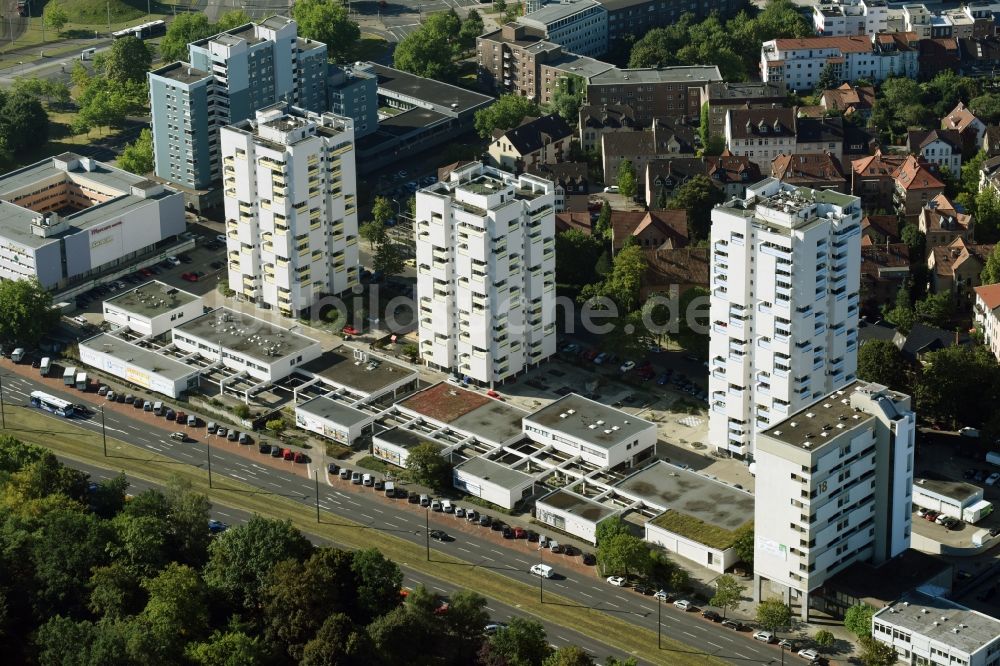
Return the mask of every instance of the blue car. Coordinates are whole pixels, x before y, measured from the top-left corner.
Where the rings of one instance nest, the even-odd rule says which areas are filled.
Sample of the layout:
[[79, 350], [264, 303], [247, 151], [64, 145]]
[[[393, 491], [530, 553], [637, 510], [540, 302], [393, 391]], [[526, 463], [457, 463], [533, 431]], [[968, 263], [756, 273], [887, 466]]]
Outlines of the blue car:
[[225, 531], [229, 526], [222, 522], [211, 518], [208, 522], [208, 529], [211, 534], [218, 534]]
[[661, 386], [668, 384], [670, 380], [670, 373], [665, 373], [660, 375], [657, 379], [656, 383]]

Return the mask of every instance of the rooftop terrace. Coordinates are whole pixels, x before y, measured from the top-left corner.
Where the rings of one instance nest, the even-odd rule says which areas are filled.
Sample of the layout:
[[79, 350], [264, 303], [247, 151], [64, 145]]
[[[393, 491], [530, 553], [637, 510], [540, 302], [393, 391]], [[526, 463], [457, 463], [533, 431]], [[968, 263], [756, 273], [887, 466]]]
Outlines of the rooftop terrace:
[[174, 329], [176, 331], [201, 340], [217, 349], [218, 347], [251, 357], [266, 364], [274, 363], [278, 358], [294, 355], [318, 343], [312, 339], [246, 314], [224, 308], [217, 308]]
[[151, 318], [174, 309], [182, 307], [196, 300], [200, 300], [201, 297], [173, 287], [162, 282], [154, 280], [143, 284], [131, 290], [116, 295], [106, 300], [105, 304], [110, 305], [140, 317]]

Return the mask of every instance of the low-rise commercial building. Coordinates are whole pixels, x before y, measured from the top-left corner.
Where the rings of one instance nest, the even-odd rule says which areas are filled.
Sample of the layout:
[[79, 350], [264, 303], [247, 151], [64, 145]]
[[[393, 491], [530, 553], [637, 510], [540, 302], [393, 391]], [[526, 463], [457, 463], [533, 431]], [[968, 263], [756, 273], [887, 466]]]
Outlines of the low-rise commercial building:
[[917, 592], [913, 592], [877, 612], [872, 619], [872, 638], [894, 648], [904, 663], [934, 666], [995, 666], [1000, 660], [1000, 620], [943, 598]]
[[0, 176], [0, 280], [36, 279], [45, 288], [58, 291], [114, 271], [122, 271], [163, 257], [171, 241], [186, 230], [183, 195], [173, 189], [90, 158], [67, 152], [35, 163]]
[[657, 439], [657, 429], [655, 424], [617, 409], [610, 407], [576, 394], [572, 393], [523, 418], [523, 433], [532, 440], [568, 454], [580, 456], [583, 460], [601, 467], [614, 467], [623, 463], [631, 466], [651, 456]]
[[266, 384], [285, 378], [303, 364], [320, 356], [321, 350], [318, 341], [244, 313], [223, 308], [218, 308], [173, 329], [173, 344], [182, 351], [194, 353], [213, 362], [220, 361], [223, 366]]
[[955, 481], [944, 481], [922, 478], [914, 479], [913, 505], [971, 523], [975, 523], [992, 512], [992, 504], [983, 499], [983, 488], [968, 483]]
[[453, 467], [453, 486], [471, 496], [477, 497], [507, 509], [513, 508], [517, 503], [533, 494], [535, 477], [484, 457], [476, 456]]
[[181, 323], [192, 320], [204, 313], [203, 298], [158, 281], [150, 281], [135, 288], [115, 295], [103, 302], [103, 319], [113, 326], [126, 328], [141, 336], [158, 336], [166, 333]]
[[200, 371], [198, 367], [186, 364], [151, 350], [126, 341], [116, 336], [102, 333], [79, 343], [79, 354], [81, 363], [148, 390], [176, 399], [186, 390], [196, 388], [199, 383]]
[[328, 396], [320, 396], [295, 406], [296, 426], [345, 445], [350, 446], [366, 432], [370, 432], [374, 416], [369, 413], [349, 406]]
[[413, 390], [417, 383], [417, 373], [413, 369], [383, 358], [364, 350], [345, 345], [325, 352], [316, 358], [296, 366], [296, 373], [308, 379], [305, 383], [295, 388], [296, 394], [315, 384], [320, 384], [351, 404], [364, 404], [393, 402], [399, 397]]

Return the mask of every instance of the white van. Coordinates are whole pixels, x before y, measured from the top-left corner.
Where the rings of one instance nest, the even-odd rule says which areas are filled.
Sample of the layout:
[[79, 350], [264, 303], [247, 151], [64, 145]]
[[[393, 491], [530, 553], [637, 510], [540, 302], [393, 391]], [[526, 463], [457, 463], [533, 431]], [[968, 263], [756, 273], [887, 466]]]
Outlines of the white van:
[[96, 53], [96, 48], [88, 48], [81, 51], [80, 56], [80, 61], [85, 61], [92, 60]]
[[11, 360], [16, 363], [20, 363], [25, 356], [26, 353], [24, 348], [19, 347], [15, 348], [11, 354]]
[[49, 374], [51, 367], [51, 357], [43, 357], [41, 360], [39, 370], [41, 376], [45, 377]]
[[367, 487], [372, 487], [374, 483], [373, 475], [365, 473], [362, 478], [362, 484]]
[[75, 367], [68, 367], [64, 369], [63, 380], [65, 386], [75, 386], [76, 373], [77, 371]]
[[158, 416], [162, 416], [164, 410], [163, 407], [163, 403], [159, 401], [155, 401], [153, 405], [153, 411], [154, 415]]
[[986, 462], [995, 465], [1000, 466], [1000, 452], [992, 451], [986, 454], [985, 458]]
[[553, 569], [551, 566], [543, 564], [533, 564], [529, 570], [531, 574], [544, 578], [553, 578]]
[[441, 504], [442, 506], [442, 511], [445, 513], [454, 513], [454, 507], [449, 500], [443, 500]]

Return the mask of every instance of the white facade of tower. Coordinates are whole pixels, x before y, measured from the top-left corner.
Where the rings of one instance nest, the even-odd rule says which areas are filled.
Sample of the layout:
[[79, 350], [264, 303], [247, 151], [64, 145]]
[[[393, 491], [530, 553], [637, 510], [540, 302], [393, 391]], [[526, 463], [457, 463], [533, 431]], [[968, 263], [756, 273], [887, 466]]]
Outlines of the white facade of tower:
[[428, 365], [455, 373], [487, 385], [499, 382], [552, 355], [556, 349], [555, 307], [554, 186], [551, 181], [524, 174], [519, 176], [477, 163], [453, 170], [449, 179], [417, 192], [415, 228], [420, 355]]
[[747, 198], [732, 200], [713, 209], [709, 376], [710, 410], [709, 443], [738, 457], [752, 457], [755, 433], [855, 379], [857, 367], [861, 207], [859, 197], [797, 187], [768, 178], [747, 189]]
[[255, 119], [226, 127], [221, 131], [225, 214], [230, 288], [249, 300], [277, 310], [285, 316], [297, 317], [325, 294], [338, 294], [358, 284], [358, 232], [353, 121], [330, 113], [320, 115], [277, 104], [257, 112]]

